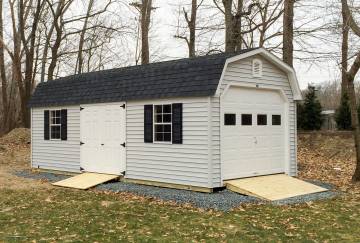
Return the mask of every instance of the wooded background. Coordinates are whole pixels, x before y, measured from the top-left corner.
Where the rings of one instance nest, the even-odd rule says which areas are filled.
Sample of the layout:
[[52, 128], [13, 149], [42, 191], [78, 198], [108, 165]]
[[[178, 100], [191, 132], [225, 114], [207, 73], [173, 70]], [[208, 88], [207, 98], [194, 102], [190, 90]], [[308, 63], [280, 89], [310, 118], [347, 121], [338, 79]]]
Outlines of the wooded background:
[[[283, 59], [288, 65], [293, 66], [294, 61], [309, 65], [323, 65], [324, 60], [331, 60], [334, 65], [327, 68], [337, 70], [339, 75], [326, 82], [316, 86], [318, 96], [324, 109], [336, 109], [340, 103], [340, 97], [346, 93], [351, 113], [352, 126], [358, 150], [358, 159], [360, 163], [360, 129], [357, 110], [359, 88], [356, 82], [356, 75], [360, 67], [360, 20], [360, 0], [324, 0], [320, 1], [300, 0], [179, 0], [175, 1], [155, 0], [6, 0], [0, 0], [0, 76], [1, 82], [0, 121], [0, 134], [5, 133], [16, 127], [30, 127], [30, 117], [27, 103], [36, 85], [41, 82], [50, 82], [58, 77], [130, 65], [137, 65], [171, 58], [163, 47], [164, 43], [159, 43], [157, 36], [162, 35], [156, 17], [165, 3], [173, 10], [166, 14], [166, 23], [172, 34], [169, 42], [177, 42], [185, 46], [187, 51], [178, 55], [192, 57], [221, 52], [233, 52], [252, 47], [264, 47]], [[310, 84], [318, 80], [307, 80]], [[360, 181], [360, 167], [357, 175]]]

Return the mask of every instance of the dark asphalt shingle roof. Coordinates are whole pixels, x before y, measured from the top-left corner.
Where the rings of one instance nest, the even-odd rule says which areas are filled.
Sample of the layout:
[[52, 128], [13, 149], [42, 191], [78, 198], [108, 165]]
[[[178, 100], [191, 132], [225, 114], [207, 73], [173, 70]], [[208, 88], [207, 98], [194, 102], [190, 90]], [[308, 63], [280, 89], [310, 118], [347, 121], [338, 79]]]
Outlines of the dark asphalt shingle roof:
[[220, 54], [155, 63], [107, 70], [76, 75], [60, 78], [56, 80], [40, 83], [35, 90], [29, 103], [29, 107], [53, 106], [111, 102], [162, 98], [177, 97], [183, 97], [210, 96], [215, 94], [226, 59], [233, 56], [252, 50], [251, 48], [237, 53]]

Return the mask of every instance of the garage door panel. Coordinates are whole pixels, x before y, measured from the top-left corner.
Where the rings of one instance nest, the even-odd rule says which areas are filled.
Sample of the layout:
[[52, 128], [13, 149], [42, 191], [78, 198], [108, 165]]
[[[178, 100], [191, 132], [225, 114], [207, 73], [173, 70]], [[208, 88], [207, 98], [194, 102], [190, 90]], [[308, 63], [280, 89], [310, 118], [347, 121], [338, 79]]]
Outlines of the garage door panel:
[[[285, 137], [284, 114], [285, 104], [283, 99], [278, 91], [247, 88], [231, 87], [222, 99], [221, 103], [222, 109], [222, 117], [225, 113], [236, 114], [236, 125], [232, 126], [226, 126], [222, 123], [221, 140], [222, 173], [223, 179], [231, 179], [250, 176], [285, 172]], [[252, 125], [248, 126], [241, 125], [241, 114], [252, 114]], [[272, 125], [272, 115], [280, 115], [280, 125]], [[259, 114], [266, 115], [266, 125], [259, 121], [258, 125], [257, 116]]]

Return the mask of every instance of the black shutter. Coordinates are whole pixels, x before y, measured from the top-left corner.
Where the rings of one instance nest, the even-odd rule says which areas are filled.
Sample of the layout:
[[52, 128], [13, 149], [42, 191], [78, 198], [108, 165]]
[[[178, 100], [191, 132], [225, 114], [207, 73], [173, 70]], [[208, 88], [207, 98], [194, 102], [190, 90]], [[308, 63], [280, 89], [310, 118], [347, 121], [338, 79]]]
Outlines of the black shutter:
[[49, 110], [44, 110], [44, 138], [45, 140], [49, 140], [50, 136], [49, 119]]
[[183, 121], [182, 114], [182, 103], [176, 103], [172, 104], [172, 143], [175, 144], [182, 144], [183, 141], [182, 136], [183, 138], [182, 125]]
[[61, 112], [61, 140], [67, 140], [67, 111], [66, 109], [62, 109]]
[[153, 141], [153, 105], [144, 105], [144, 142], [147, 143], [152, 143]]

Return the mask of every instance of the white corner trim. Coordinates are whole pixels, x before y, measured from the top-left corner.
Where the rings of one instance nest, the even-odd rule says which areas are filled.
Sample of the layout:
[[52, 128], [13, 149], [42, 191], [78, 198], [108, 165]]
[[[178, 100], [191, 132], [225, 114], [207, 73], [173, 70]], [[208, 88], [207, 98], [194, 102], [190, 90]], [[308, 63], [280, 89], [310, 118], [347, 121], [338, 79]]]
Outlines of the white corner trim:
[[260, 55], [266, 59], [271, 62], [286, 73], [288, 76], [290, 84], [293, 94], [293, 99], [296, 100], [302, 100], [302, 97], [300, 87], [294, 69], [285, 63], [277, 57], [265, 49], [263, 48], [259, 48], [254, 50], [253, 50], [227, 59], [225, 63], [215, 95], [215, 96], [219, 96], [220, 94], [220, 89], [223, 82], [223, 80], [228, 64], [252, 56], [256, 55]]

